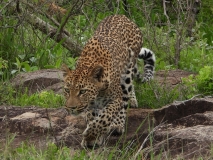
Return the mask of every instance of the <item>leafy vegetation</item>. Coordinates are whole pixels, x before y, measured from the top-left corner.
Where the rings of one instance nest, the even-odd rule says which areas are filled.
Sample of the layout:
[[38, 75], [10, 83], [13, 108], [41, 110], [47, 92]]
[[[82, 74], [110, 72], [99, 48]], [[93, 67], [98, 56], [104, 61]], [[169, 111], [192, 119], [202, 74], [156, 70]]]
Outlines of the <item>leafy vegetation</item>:
[[[208, 29], [211, 24], [211, 20], [208, 15], [212, 15], [212, 8], [206, 6], [211, 6], [209, 1], [203, 1], [201, 7], [195, 6], [199, 13], [196, 22], [193, 27], [191, 36], [187, 36], [188, 22], [182, 27], [178, 21], [183, 21], [189, 13], [184, 10], [180, 11], [171, 9], [171, 6], [167, 6], [169, 20], [166, 16], [160, 3], [155, 3], [155, 0], [143, 2], [131, 0], [127, 2], [122, 1], [116, 2], [111, 2], [107, 3], [103, 1], [97, 1], [82, 6], [82, 15], [80, 11], [73, 10], [78, 13], [67, 21], [66, 20], [66, 15], [60, 19], [61, 24], [66, 23], [66, 29], [72, 37], [80, 46], [84, 45], [91, 36], [99, 23], [104, 17], [114, 14], [125, 14], [138, 24], [144, 35], [144, 46], [150, 48], [155, 52], [157, 59], [156, 70], [181, 69], [197, 73], [205, 66], [213, 67], [213, 53], [212, 38], [213, 33]], [[62, 46], [64, 40], [57, 42], [52, 38], [35, 29], [29, 21], [18, 22], [15, 8], [12, 6], [8, 7], [6, 2], [5, 7], [3, 7], [2, 12], [6, 17], [0, 23], [0, 43], [1, 47], [0, 52], [0, 74], [2, 82], [7, 81], [12, 77], [21, 72], [29, 72], [44, 68], [60, 68], [62, 63], [66, 63], [69, 67], [74, 69], [75, 63], [77, 59], [74, 52]], [[193, 94], [186, 92], [182, 93], [178, 88], [173, 88], [170, 94], [164, 94], [166, 89], [162, 86], [152, 83], [148, 85], [138, 85], [137, 89], [139, 97], [146, 96], [145, 100], [139, 100], [140, 106], [148, 106], [152, 108], [160, 107], [177, 99], [184, 99]], [[39, 102], [35, 103], [35, 98], [40, 95], [31, 95], [25, 102], [22, 101], [23, 97], [28, 95], [23, 95], [16, 93], [17, 102], [12, 99], [6, 103], [21, 105], [40, 104]], [[39, 13], [40, 10], [46, 12], [48, 11], [45, 5], [39, 5], [35, 3], [36, 10], [31, 12], [48, 22], [50, 20], [46, 17], [42, 17]], [[79, 3], [63, 3], [61, 1], [60, 5], [68, 10]], [[186, 4], [172, 2], [173, 7], [185, 7]], [[151, 104], [157, 100], [163, 101], [157, 106]], [[207, 87], [196, 87], [198, 92]], [[58, 18], [57, 11], [52, 18]], [[198, 81], [202, 81], [201, 77], [200, 79], [195, 82], [200, 84]], [[209, 81], [213, 77], [209, 74]], [[178, 11], [179, 15], [173, 13]], [[32, 101], [32, 103], [26, 102], [27, 101]], [[177, 50], [180, 51], [179, 56]], [[206, 94], [211, 92], [208, 90]], [[7, 101], [2, 100], [2, 103]], [[12, 93], [15, 91], [11, 89]], [[149, 98], [150, 102], [147, 101]]]
[[[138, 101], [140, 107], [145, 108], [150, 108], [154, 109], [159, 108], [167, 104], [180, 100], [186, 99], [188, 98], [184, 96], [188, 96], [188, 88], [183, 86], [182, 84], [178, 85], [173, 88], [172, 88], [165, 84], [163, 85], [158, 84], [155, 80], [151, 82], [144, 84], [137, 84], [136, 94]], [[169, 89], [169, 93], [168, 91]]]
[[187, 87], [188, 85], [188, 89], [190, 92], [191, 96], [195, 94], [195, 93], [199, 94], [198, 93], [205, 95], [212, 95], [213, 93], [213, 67], [211, 66], [204, 66], [204, 67], [200, 69], [199, 74], [196, 76], [192, 76], [192, 75], [189, 77], [184, 79], [184, 83]]
[[10, 84], [6, 83], [1, 83], [0, 81], [0, 92], [5, 94], [0, 94], [0, 100], [1, 98], [0, 105], [4, 104], [20, 106], [38, 106], [46, 108], [56, 108], [64, 105], [64, 97], [61, 95], [56, 94], [52, 91], [43, 91], [29, 95], [26, 89], [24, 93], [22, 93], [24, 92], [13, 88]]
[[16, 97], [12, 100], [10, 100], [10, 103], [14, 105], [21, 106], [32, 106], [30, 105], [38, 106], [46, 108], [57, 108], [61, 106], [63, 106], [64, 102], [64, 97], [61, 95], [56, 94], [52, 91], [41, 91], [43, 92], [35, 93], [29, 96], [27, 93], [23, 94], [17, 95], [17, 99]]

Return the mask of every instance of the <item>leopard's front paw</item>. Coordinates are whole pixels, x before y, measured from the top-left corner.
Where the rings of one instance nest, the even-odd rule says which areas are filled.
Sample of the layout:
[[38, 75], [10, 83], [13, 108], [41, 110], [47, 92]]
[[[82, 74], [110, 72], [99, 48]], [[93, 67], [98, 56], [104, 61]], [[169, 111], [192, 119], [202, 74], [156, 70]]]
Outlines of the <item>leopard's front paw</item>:
[[136, 98], [134, 97], [130, 97], [129, 101], [130, 107], [131, 108], [138, 108], [138, 103]]
[[104, 141], [104, 135], [97, 134], [100, 133], [97, 129], [97, 131], [93, 128], [87, 127], [85, 131], [83, 133], [83, 139], [81, 143], [81, 145], [84, 149], [85, 147], [88, 148], [97, 148], [101, 146], [102, 146], [102, 145]]
[[110, 128], [111, 132], [111, 135], [114, 136], [118, 136], [122, 135], [125, 131], [124, 127], [122, 126], [117, 126], [111, 125], [111, 130]]
[[97, 137], [96, 139], [90, 139], [87, 137], [83, 137], [83, 139], [81, 143], [81, 146], [84, 148], [89, 148], [94, 149], [98, 148], [103, 145], [104, 140], [103, 136], [99, 136], [101, 137]]

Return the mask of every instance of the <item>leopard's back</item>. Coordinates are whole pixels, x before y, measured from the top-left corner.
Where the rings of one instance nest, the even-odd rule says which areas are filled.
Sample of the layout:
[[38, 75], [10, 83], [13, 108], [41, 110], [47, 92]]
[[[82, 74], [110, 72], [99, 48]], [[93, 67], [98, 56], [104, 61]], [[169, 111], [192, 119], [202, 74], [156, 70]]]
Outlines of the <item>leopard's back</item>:
[[[112, 52], [109, 53], [120, 54], [120, 55], [125, 53], [114, 53], [113, 50], [114, 47], [111, 47], [110, 43], [111, 44], [118, 43], [117, 44], [117, 45], [125, 47], [125, 49], [131, 49], [133, 52], [138, 54], [140, 51], [142, 44], [142, 34], [138, 26], [126, 17], [127, 16], [121, 15], [114, 15], [106, 18], [101, 22], [96, 30], [94, 36], [97, 37], [98, 37], [103, 40], [102, 41], [103, 45], [105, 43], [104, 40], [108, 40], [106, 43], [107, 48]], [[111, 43], [110, 42], [111, 39]]]

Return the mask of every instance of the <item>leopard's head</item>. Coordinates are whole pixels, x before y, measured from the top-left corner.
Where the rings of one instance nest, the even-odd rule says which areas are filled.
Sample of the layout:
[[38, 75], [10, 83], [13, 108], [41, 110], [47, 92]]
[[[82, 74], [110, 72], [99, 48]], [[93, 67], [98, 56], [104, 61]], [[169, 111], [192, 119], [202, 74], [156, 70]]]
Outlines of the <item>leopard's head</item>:
[[94, 102], [98, 95], [100, 91], [101, 90], [102, 90], [104, 86], [102, 80], [104, 70], [102, 66], [98, 65], [93, 67], [88, 68], [84, 68], [80, 67], [74, 70], [70, 70], [69, 68], [64, 65], [62, 69], [63, 69], [64, 73], [64, 93], [66, 98], [66, 102], [65, 106], [68, 112], [72, 114], [78, 114], [85, 110], [89, 105], [90, 104]]

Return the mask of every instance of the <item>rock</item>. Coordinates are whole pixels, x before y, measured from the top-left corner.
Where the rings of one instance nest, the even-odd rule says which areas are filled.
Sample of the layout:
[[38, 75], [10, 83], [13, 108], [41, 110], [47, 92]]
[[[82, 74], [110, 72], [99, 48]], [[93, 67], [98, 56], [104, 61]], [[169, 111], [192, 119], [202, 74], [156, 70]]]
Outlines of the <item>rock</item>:
[[155, 78], [158, 82], [159, 84], [164, 85], [169, 85], [169, 87], [174, 87], [178, 84], [182, 82], [182, 78], [188, 77], [190, 75], [195, 75], [195, 74], [191, 72], [187, 72], [182, 70], [176, 69], [178, 70], [161, 70], [156, 72], [155, 74]]
[[[143, 144], [140, 154], [143, 154], [143, 157], [149, 159], [150, 155], [160, 157], [160, 159], [186, 159], [195, 159], [201, 157], [209, 159], [211, 152], [213, 141], [213, 97], [208, 97], [204, 98], [201, 98], [189, 100], [182, 102], [177, 102], [166, 106], [160, 109], [129, 109], [128, 113], [126, 133], [120, 137], [121, 136], [110, 136], [105, 145], [108, 147], [115, 147], [115, 144], [121, 148], [130, 148], [140, 152], [139, 147]], [[0, 117], [2, 117], [0, 124], [0, 135], [7, 134], [6, 130], [12, 133], [16, 133], [16, 136], [14, 140], [14, 146], [18, 146], [23, 140], [27, 139], [36, 145], [38, 142], [45, 145], [47, 141], [51, 141], [59, 145], [65, 145], [73, 149], [82, 149], [80, 145], [82, 138], [82, 134], [86, 126], [83, 116], [84, 115], [78, 116], [67, 115], [66, 109], [45, 109], [34, 107], [23, 108], [12, 106], [0, 106]], [[0, 140], [4, 141], [6, 137], [0, 136]], [[43, 135], [50, 138], [49, 139], [41, 138]], [[29, 138], [29, 136], [34, 138]]]
[[211, 156], [211, 145], [213, 141], [213, 98], [206, 97], [208, 98], [203, 98], [191, 100], [188, 100], [184, 102], [174, 103], [154, 111], [154, 116], [156, 121], [156, 125], [157, 129], [153, 134], [153, 149], [156, 154], [160, 154], [162, 159], [168, 158], [167, 157], [172, 155], [172, 158], [183, 159], [193, 159], [196, 157], [203, 157], [204, 159]]
[[203, 113], [206, 111], [213, 111], [213, 99], [211, 98], [205, 97], [207, 98], [204, 98], [188, 100], [181, 102], [174, 102], [174, 103], [155, 110], [154, 115], [157, 122], [159, 124], [165, 121], [166, 121], [169, 123], [177, 119], [191, 115], [197, 113]]
[[24, 113], [15, 117], [11, 118], [11, 120], [24, 120], [33, 118], [37, 118], [41, 116], [41, 115], [37, 113], [27, 112], [25, 113]]
[[45, 89], [48, 90], [52, 90], [56, 93], [60, 93], [59, 94], [63, 93], [62, 89], [63, 87], [62, 78], [63, 80], [63, 75], [62, 71], [55, 69], [42, 69], [44, 70], [40, 70], [32, 72], [23, 73], [19, 74], [11, 80], [12, 85], [17, 89], [21, 89], [24, 92], [27, 87], [29, 94], [30, 94], [41, 91]]
[[[194, 159], [194, 157], [199, 157], [199, 156], [204, 158], [206, 156], [207, 157], [211, 156], [211, 144], [213, 141], [213, 127], [212, 125], [213, 119], [211, 119], [210, 125], [197, 125], [189, 127], [188, 127], [183, 124], [173, 125], [175, 124], [166, 124], [158, 128], [155, 132], [153, 137], [154, 141], [153, 144], [154, 144], [153, 148], [155, 148], [155, 153], [159, 154], [160, 152], [162, 159], [167, 157], [171, 154], [173, 158], [182, 159]], [[195, 116], [191, 115], [184, 119], [189, 121], [193, 121], [194, 117]], [[213, 114], [213, 111], [208, 113]], [[200, 120], [200, 124], [202, 124], [201, 122]]]

